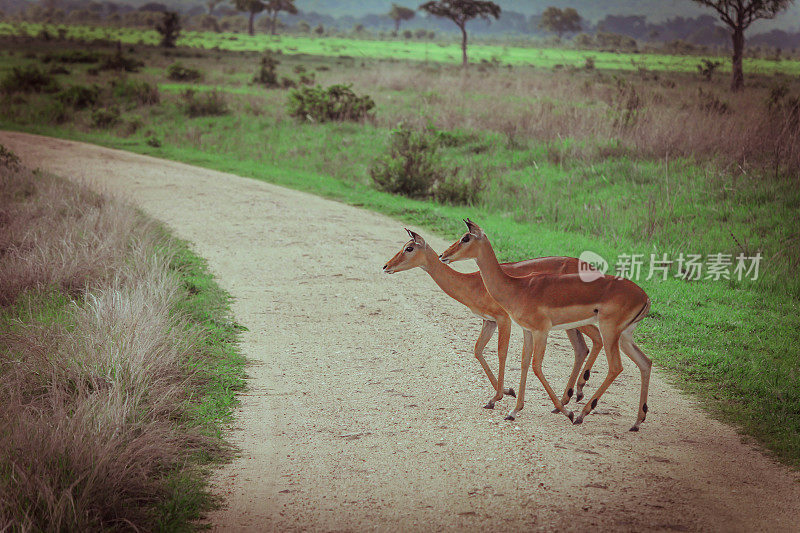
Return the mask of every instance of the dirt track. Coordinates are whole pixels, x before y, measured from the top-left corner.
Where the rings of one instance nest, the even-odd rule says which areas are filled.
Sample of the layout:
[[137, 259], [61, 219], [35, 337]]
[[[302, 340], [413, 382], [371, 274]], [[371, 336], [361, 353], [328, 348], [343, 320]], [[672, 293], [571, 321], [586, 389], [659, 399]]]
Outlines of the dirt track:
[[[0, 143], [16, 152], [27, 165], [95, 183], [105, 190], [121, 193], [190, 241], [210, 263], [221, 284], [235, 296], [235, 317], [250, 330], [243, 337], [243, 351], [253, 361], [249, 391], [244, 396], [229, 438], [241, 448], [241, 457], [215, 474], [214, 484], [227, 506], [209, 518], [218, 530], [594, 530], [640, 530], [799, 531], [800, 476], [740, 440], [734, 430], [703, 415], [693, 400], [678, 393], [656, 370], [651, 381], [648, 418], [639, 433], [627, 432], [636, 415], [639, 375], [631, 361], [582, 427], [549, 412], [552, 406], [538, 382], [529, 380], [526, 407], [515, 423], [502, 420], [512, 400], [500, 401], [495, 412], [481, 409], [492, 391], [471, 351], [481, 321], [441, 292], [419, 269], [386, 277], [379, 268], [407, 240], [401, 224], [380, 215], [248, 179], [90, 145], [0, 131]], [[573, 358], [562, 332], [551, 336], [544, 371], [559, 394]], [[508, 386], [518, 381], [521, 334], [515, 329], [509, 357]], [[591, 394], [608, 368], [602, 360], [586, 389]], [[495, 339], [487, 349], [487, 360], [496, 368]], [[421, 232], [436, 250], [446, 242]]]

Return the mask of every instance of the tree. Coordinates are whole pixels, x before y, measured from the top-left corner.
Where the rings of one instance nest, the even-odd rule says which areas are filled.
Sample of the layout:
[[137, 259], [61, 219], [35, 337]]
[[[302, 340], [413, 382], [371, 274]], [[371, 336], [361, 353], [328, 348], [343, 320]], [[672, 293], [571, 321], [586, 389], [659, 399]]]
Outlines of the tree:
[[298, 9], [294, 4], [294, 0], [270, 0], [265, 3], [265, 9], [268, 15], [270, 23], [270, 30], [272, 35], [276, 35], [277, 21], [277, 16], [280, 11], [285, 11], [290, 14], [298, 14]]
[[177, 12], [164, 12], [161, 21], [156, 24], [155, 28], [160, 35], [161, 33], [161, 46], [169, 48], [174, 48], [180, 33], [181, 28], [179, 16]]
[[732, 62], [732, 72], [731, 91], [738, 91], [744, 85], [744, 79], [742, 63], [745, 43], [744, 32], [756, 19], [771, 19], [791, 4], [794, 0], [692, 0], [698, 3], [712, 8], [716, 11], [723, 22], [731, 28], [731, 34], [733, 51]]
[[545, 9], [542, 15], [538, 26], [543, 29], [557, 34], [560, 40], [564, 33], [569, 32], [576, 32], [581, 30], [581, 17], [574, 8], [566, 8], [563, 10], [552, 6]]
[[440, 0], [436, 1], [430, 1], [420, 5], [421, 9], [433, 15], [450, 19], [458, 26], [462, 33], [462, 63], [465, 67], [468, 63], [467, 50], [467, 40], [466, 23], [476, 17], [480, 17], [488, 21], [492, 15], [496, 20], [500, 17], [501, 7], [490, 1], [468, 0]]
[[402, 6], [396, 4], [392, 4], [392, 8], [388, 14], [389, 18], [395, 22], [395, 31], [399, 31], [400, 25], [402, 21], [410, 20], [415, 17], [415, 13], [412, 9]]
[[234, 5], [237, 10], [247, 12], [249, 13], [248, 26], [248, 31], [249, 35], [254, 35], [254, 23], [255, 15], [265, 10], [267, 5], [261, 0], [234, 0]]
[[206, 6], [208, 9], [208, 15], [213, 15], [214, 9], [215, 11], [216, 6], [224, 2], [226, 0], [207, 0], [206, 2]]

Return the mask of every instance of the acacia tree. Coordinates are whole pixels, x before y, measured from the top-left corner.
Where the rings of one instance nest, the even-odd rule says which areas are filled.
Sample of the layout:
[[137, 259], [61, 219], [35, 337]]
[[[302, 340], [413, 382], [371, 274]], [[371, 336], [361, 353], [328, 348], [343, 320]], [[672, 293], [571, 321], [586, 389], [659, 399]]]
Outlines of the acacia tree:
[[388, 14], [389, 18], [395, 22], [395, 31], [399, 31], [400, 25], [402, 21], [410, 20], [415, 17], [415, 11], [409, 8], [395, 4], [392, 4], [392, 8]]
[[440, 0], [423, 3], [419, 8], [433, 15], [450, 19], [458, 26], [462, 33], [462, 63], [465, 67], [468, 63], [467, 50], [467, 40], [466, 23], [476, 17], [480, 17], [488, 21], [492, 15], [495, 19], [499, 18], [501, 10], [500, 6], [491, 1], [469, 0]]
[[732, 62], [732, 72], [731, 91], [738, 91], [744, 85], [744, 79], [742, 63], [745, 43], [744, 32], [756, 19], [771, 19], [791, 4], [794, 0], [692, 0], [698, 3], [712, 8], [716, 10], [721, 20], [731, 28], [731, 34], [733, 51]]
[[271, 34], [275, 35], [277, 26], [277, 16], [280, 11], [285, 11], [290, 14], [298, 14], [298, 9], [294, 4], [294, 0], [270, 0], [265, 3], [265, 9], [268, 15]]
[[234, 0], [235, 8], [239, 11], [249, 12], [248, 29], [249, 35], [254, 35], [254, 21], [255, 15], [266, 9], [266, 4], [260, 0]]
[[548, 31], [556, 33], [560, 39], [564, 33], [569, 32], [581, 31], [581, 17], [574, 8], [566, 8], [563, 10], [552, 6], [545, 9], [541, 16], [539, 27]]

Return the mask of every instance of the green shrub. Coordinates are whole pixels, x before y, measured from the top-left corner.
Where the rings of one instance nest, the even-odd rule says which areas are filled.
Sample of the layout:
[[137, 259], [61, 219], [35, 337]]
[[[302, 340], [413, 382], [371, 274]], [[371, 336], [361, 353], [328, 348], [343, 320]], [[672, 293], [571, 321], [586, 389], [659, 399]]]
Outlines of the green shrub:
[[0, 165], [7, 167], [14, 170], [18, 170], [21, 165], [21, 161], [17, 155], [12, 151], [8, 149], [0, 143]]
[[217, 90], [208, 91], [199, 93], [191, 89], [187, 89], [181, 94], [182, 102], [182, 108], [185, 114], [190, 117], [207, 116], [217, 116], [229, 113], [229, 109], [223, 93]]
[[435, 184], [432, 188], [432, 193], [435, 200], [440, 203], [456, 205], [475, 205], [485, 187], [484, 182], [478, 176], [474, 176], [469, 179], [464, 179], [460, 177], [454, 172]]
[[168, 67], [167, 74], [168, 79], [175, 81], [194, 81], [202, 79], [203, 75], [198, 69], [186, 67], [180, 62], [176, 62]]
[[89, 86], [75, 85], [67, 88], [58, 93], [57, 98], [64, 104], [70, 106], [75, 109], [84, 109], [93, 105], [99, 100], [100, 90], [96, 85]]
[[157, 86], [154, 86], [144, 81], [134, 79], [122, 78], [124, 79], [113, 80], [111, 86], [111, 93], [113, 98], [126, 103], [128, 108], [131, 108], [140, 105], [150, 105], [157, 104], [160, 100], [160, 95]]
[[99, 66], [99, 70], [115, 70], [129, 72], [138, 72], [139, 69], [144, 66], [144, 62], [130, 57], [125, 56], [118, 50], [115, 54], [106, 57]]
[[30, 65], [22, 67], [14, 67], [0, 82], [0, 89], [6, 94], [20, 92], [53, 93], [59, 91], [59, 85], [52, 75], [43, 71], [37, 65]]
[[151, 136], [146, 139], [146, 144], [151, 147], [158, 148], [162, 146], [161, 142], [158, 138], [154, 136]]
[[68, 50], [68, 51], [49, 53], [42, 57], [42, 62], [47, 63], [52, 62], [73, 64], [78, 63], [83, 63], [87, 64], [96, 63], [100, 61], [101, 56], [98, 52], [81, 50]]
[[113, 108], [103, 108], [95, 110], [92, 114], [91, 120], [94, 127], [103, 128], [109, 128], [119, 122], [120, 116], [120, 112], [117, 108], [111, 107]]
[[312, 87], [304, 87], [291, 91], [288, 101], [289, 115], [302, 119], [318, 122], [351, 120], [356, 121], [370, 117], [370, 111], [376, 106], [370, 96], [357, 96], [347, 85], [335, 84], [326, 89], [320, 86]]
[[376, 158], [370, 169], [370, 175], [377, 188], [383, 191], [415, 198], [430, 197], [435, 184], [446, 182], [448, 178], [452, 179], [452, 171], [443, 165], [439, 151], [439, 141], [436, 136], [428, 132], [414, 131], [402, 125], [391, 133], [391, 143], [388, 152]]
[[254, 76], [252, 82], [267, 87], [274, 87], [278, 85], [278, 81], [276, 69], [280, 62], [274, 53], [270, 50], [265, 50], [260, 59], [260, 64], [259, 69]]
[[715, 61], [707, 59], [701, 59], [701, 63], [697, 65], [698, 72], [702, 75], [705, 79], [710, 81], [713, 77], [716, 71], [723, 63], [720, 61]]

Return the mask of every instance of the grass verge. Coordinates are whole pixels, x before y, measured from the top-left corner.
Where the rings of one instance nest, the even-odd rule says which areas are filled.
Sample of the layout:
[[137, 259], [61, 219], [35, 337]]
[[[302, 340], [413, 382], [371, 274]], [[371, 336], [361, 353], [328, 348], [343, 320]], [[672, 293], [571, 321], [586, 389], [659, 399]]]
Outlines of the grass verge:
[[192, 253], [187, 243], [170, 238], [168, 232], [129, 207], [66, 180], [21, 168], [4, 149], [0, 172], [0, 396], [0, 529], [94, 531], [114, 529], [177, 531], [194, 529], [193, 522], [214, 504], [206, 488], [205, 466], [230, 457], [231, 449], [221, 438], [221, 424], [230, 418], [236, 391], [242, 389], [244, 360], [236, 348], [237, 327], [230, 316], [228, 295], [216, 285], [203, 260]]

